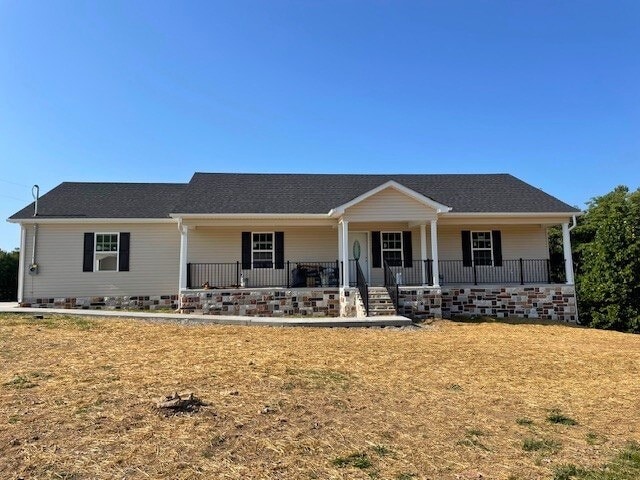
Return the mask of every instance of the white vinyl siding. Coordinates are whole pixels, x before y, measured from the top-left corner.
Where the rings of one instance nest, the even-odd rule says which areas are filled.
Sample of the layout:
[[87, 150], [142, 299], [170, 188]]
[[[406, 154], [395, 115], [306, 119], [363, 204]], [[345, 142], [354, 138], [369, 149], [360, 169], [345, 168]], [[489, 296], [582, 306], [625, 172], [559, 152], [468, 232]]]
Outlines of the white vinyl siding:
[[523, 258], [524, 259], [549, 259], [546, 227], [539, 225], [493, 225], [489, 226], [467, 225], [462, 226], [438, 225], [438, 234], [439, 260], [462, 260], [461, 230], [480, 231], [500, 230], [502, 243], [502, 258], [506, 260]]
[[[232, 263], [241, 260], [241, 235], [243, 231], [251, 231], [251, 227], [199, 227], [189, 231], [188, 261], [192, 263]], [[277, 227], [277, 230], [284, 233], [284, 261], [307, 262], [317, 261], [330, 262], [338, 259], [338, 230], [330, 227]]]
[[403, 221], [435, 218], [435, 210], [392, 188], [388, 188], [380, 192], [345, 210], [345, 218], [351, 221], [365, 222], [370, 221]]
[[[34, 276], [25, 271], [24, 290], [24, 297], [49, 298], [95, 296], [110, 296], [168, 295], [177, 293], [179, 258], [179, 233], [175, 224], [92, 224], [72, 224], [62, 225], [40, 224], [38, 230], [36, 260], [39, 266], [39, 273]], [[84, 232], [130, 232], [130, 272], [109, 271], [91, 272], [83, 272]], [[33, 226], [27, 225], [25, 253], [31, 256], [33, 237]]]
[[[176, 224], [78, 224], [56, 225], [40, 224], [38, 234], [37, 251], [38, 275], [28, 274], [33, 236], [33, 226], [25, 225], [24, 297], [49, 298], [84, 296], [104, 296], [177, 294], [180, 238]], [[501, 230], [503, 259], [548, 259], [546, 227], [539, 225], [438, 225], [439, 260], [462, 260], [461, 230], [480, 231]], [[241, 260], [241, 235], [243, 231], [265, 231], [251, 226], [235, 227], [196, 227], [189, 231], [188, 263], [234, 263]], [[82, 272], [84, 232], [131, 232], [130, 272]], [[302, 262], [332, 262], [338, 259], [338, 228], [316, 226], [304, 227], [278, 227], [274, 229], [284, 232], [285, 261]], [[420, 227], [408, 227], [407, 222], [349, 222], [350, 231], [412, 231], [412, 256], [414, 260], [421, 259]], [[371, 268], [371, 285], [383, 284], [383, 268]], [[426, 237], [428, 258], [432, 258], [430, 236], [430, 228], [427, 222]]]

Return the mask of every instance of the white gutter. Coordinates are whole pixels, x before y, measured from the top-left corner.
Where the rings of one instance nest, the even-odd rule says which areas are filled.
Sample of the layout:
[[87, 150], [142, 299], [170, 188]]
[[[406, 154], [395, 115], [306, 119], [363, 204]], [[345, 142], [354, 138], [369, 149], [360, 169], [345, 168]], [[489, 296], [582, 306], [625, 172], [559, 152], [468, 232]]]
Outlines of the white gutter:
[[448, 212], [444, 212], [440, 215], [443, 217], [488, 217], [492, 216], [503, 217], [564, 217], [571, 216], [575, 217], [583, 214], [585, 212], [574, 212], [576, 213], [568, 212]]
[[33, 213], [34, 221], [33, 231], [32, 252], [31, 263], [29, 267], [29, 272], [33, 274], [38, 274], [38, 266], [36, 262], [36, 252], [37, 242], [38, 224], [34, 222], [38, 214], [39, 188], [37, 184], [32, 187], [32, 195], [34, 199], [34, 215]]
[[[573, 230], [577, 225], [577, 222], [576, 215], [573, 215], [572, 218], [572, 222], [573, 224], [568, 228], [569, 232]], [[579, 213], [582, 214], [582, 212]]]
[[58, 223], [69, 224], [80, 224], [103, 223], [121, 223], [125, 224], [132, 223], [138, 224], [169, 223], [175, 223], [175, 219], [171, 218], [83, 218], [74, 217], [68, 218], [63, 218], [59, 217], [55, 218], [48, 218], [39, 216], [37, 219], [33, 218], [7, 219], [8, 223], [31, 224], [35, 223], [44, 224], [54, 224]]
[[293, 219], [328, 219], [328, 214], [315, 214], [293, 213], [280, 214], [260, 213], [223, 214], [217, 213], [201, 213], [195, 214], [183, 213], [173, 213], [169, 215], [171, 218], [194, 219]]

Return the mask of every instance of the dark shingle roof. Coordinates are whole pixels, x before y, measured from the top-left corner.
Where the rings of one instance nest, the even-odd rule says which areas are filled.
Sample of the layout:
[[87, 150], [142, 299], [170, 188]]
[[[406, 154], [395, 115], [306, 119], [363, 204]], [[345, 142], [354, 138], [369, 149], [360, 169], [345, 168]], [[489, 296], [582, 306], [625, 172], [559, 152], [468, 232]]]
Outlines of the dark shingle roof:
[[[188, 184], [148, 183], [86, 183], [64, 182], [40, 198], [39, 205], [39, 217], [53, 218], [168, 218], [170, 213], [244, 213], [323, 214], [391, 180], [452, 208], [454, 213], [500, 212], [574, 213], [578, 210], [508, 174], [365, 175], [343, 174], [254, 174], [196, 173]], [[12, 216], [11, 219], [33, 218], [33, 203]]]
[[[51, 218], [168, 218], [174, 207], [187, 187], [187, 184], [151, 183], [101, 183], [79, 182], [64, 182], [40, 198], [38, 206], [38, 217]], [[9, 218], [14, 219], [32, 218], [34, 210], [34, 204], [32, 203]]]
[[192, 177], [187, 193], [175, 207], [175, 213], [326, 213], [335, 208], [390, 180], [394, 181], [436, 201], [453, 208], [452, 212], [577, 212], [578, 210], [508, 174], [449, 174], [415, 175], [291, 174], [219, 174], [197, 173]]

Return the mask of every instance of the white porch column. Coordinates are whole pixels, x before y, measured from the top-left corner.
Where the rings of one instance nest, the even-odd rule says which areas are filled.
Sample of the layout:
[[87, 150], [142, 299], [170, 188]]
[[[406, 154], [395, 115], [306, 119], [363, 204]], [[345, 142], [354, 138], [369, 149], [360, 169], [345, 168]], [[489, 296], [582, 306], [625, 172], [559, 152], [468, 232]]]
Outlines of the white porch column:
[[179, 292], [187, 288], [187, 266], [188, 236], [188, 227], [180, 223], [179, 230], [180, 228], [180, 247], [179, 280]]
[[348, 226], [348, 221], [341, 219], [342, 231], [342, 251], [343, 273], [343, 287], [349, 287], [349, 255]]
[[431, 244], [432, 262], [433, 282], [433, 287], [440, 287], [439, 280], [439, 264], [437, 231], [437, 220], [435, 219], [430, 221], [431, 231], [430, 229]]
[[337, 258], [339, 262], [342, 262], [343, 258], [343, 230], [343, 226], [341, 222], [339, 222], [338, 225], [337, 229], [338, 233], [338, 256]]
[[565, 261], [566, 283], [572, 285], [574, 284], [574, 274], [572, 256], [571, 244], [569, 228], [569, 223], [562, 223], [563, 241], [563, 248]]
[[427, 255], [426, 232], [426, 225], [421, 223], [420, 228], [421, 250], [421, 264], [422, 284], [425, 285], [427, 284], [426, 277], [426, 269], [425, 262], [427, 259]]
[[24, 287], [25, 265], [25, 258], [27, 254], [26, 249], [26, 228], [22, 223], [21, 228], [21, 236], [19, 258], [18, 282], [18, 286], [17, 297], [18, 303], [22, 303], [24, 296]]

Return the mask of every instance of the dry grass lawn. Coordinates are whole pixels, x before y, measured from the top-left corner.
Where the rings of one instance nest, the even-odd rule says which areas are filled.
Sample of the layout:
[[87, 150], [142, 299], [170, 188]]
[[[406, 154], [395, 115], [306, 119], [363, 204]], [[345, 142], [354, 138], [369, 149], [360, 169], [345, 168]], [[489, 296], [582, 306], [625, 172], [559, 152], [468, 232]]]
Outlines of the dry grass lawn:
[[[509, 479], [553, 478], [558, 467], [567, 463], [593, 469], [612, 459], [629, 441], [640, 441], [640, 336], [555, 325], [437, 322], [420, 330], [380, 329], [318, 329], [212, 326], [186, 326], [135, 321], [47, 315], [44, 320], [34, 320], [32, 315], [0, 315], [0, 478], [108, 479], [249, 479], [443, 479], [472, 478]], [[166, 416], [156, 411], [155, 400], [176, 390], [194, 392], [209, 404], [196, 413]], [[557, 424], [547, 420], [555, 410]]]

